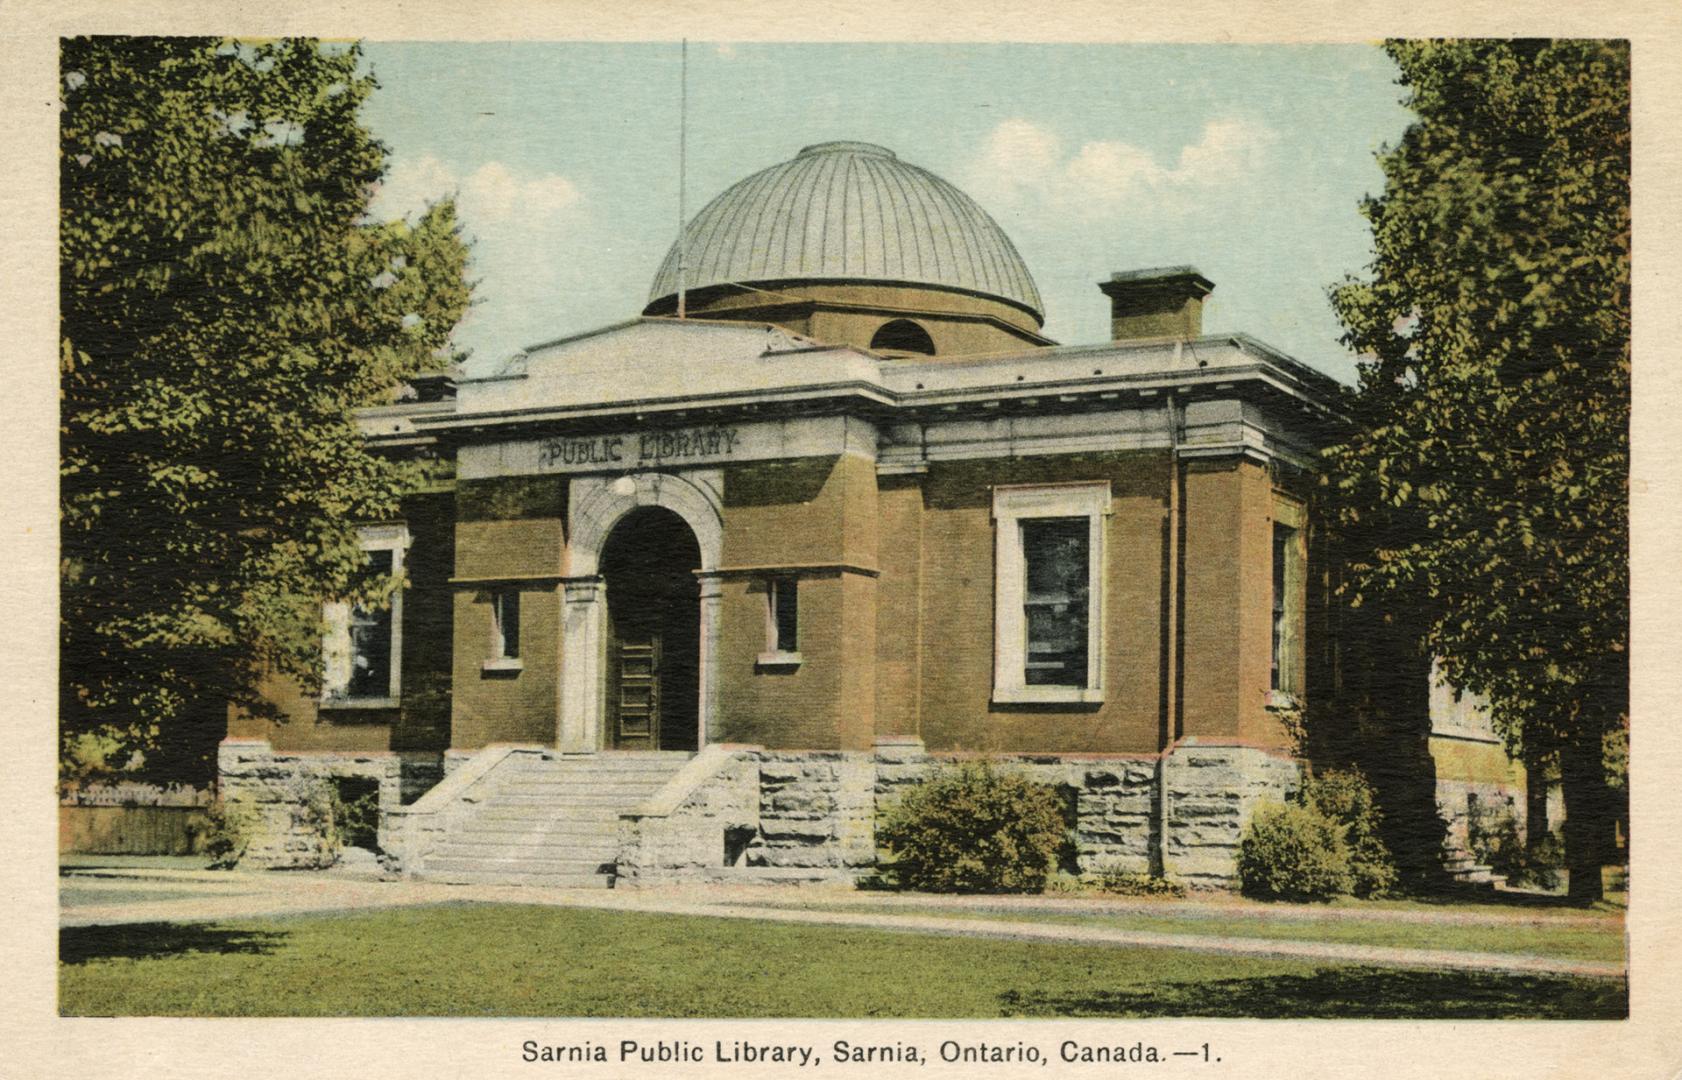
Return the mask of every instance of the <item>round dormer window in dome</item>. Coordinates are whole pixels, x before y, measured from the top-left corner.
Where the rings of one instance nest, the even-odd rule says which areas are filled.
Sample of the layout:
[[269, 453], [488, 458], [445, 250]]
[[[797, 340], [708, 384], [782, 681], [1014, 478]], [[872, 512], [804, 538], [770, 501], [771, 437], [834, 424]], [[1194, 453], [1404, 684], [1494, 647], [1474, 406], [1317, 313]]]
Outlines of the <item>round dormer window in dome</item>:
[[885, 352], [901, 352], [935, 356], [936, 349], [931, 337], [921, 325], [909, 319], [895, 319], [884, 324], [873, 337], [869, 346], [872, 351]]

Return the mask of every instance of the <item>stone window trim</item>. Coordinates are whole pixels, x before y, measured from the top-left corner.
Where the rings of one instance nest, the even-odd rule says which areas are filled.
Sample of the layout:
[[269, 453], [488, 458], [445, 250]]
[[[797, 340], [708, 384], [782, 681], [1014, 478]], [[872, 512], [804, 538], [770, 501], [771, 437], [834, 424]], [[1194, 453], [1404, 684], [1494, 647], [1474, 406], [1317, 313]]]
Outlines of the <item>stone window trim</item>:
[[[1112, 509], [1110, 481], [994, 487], [992, 512], [995, 526], [995, 614], [993, 704], [1099, 704], [1105, 700], [1104, 676], [1105, 592], [1107, 557], [1106, 528]], [[1027, 594], [1027, 560], [1023, 545], [1023, 521], [1050, 518], [1083, 518], [1087, 519], [1088, 587], [1086, 621], [1086, 676], [1083, 685], [1031, 685], [1027, 683], [1028, 629], [1024, 611]]]
[[[399, 707], [401, 696], [403, 590], [400, 586], [391, 596], [387, 694], [376, 696], [350, 696], [349, 689], [353, 658], [351, 640], [352, 606], [346, 601], [326, 601], [323, 606], [324, 635], [323, 646], [324, 677], [319, 708], [326, 710], [390, 709]], [[391, 555], [391, 574], [399, 581], [403, 581], [405, 554], [412, 541], [405, 523], [388, 523], [361, 527], [357, 532], [364, 552], [390, 551]]]
[[767, 576], [764, 580], [766, 648], [756, 659], [756, 668], [790, 670], [799, 667], [804, 661], [799, 649], [798, 576], [785, 573]]

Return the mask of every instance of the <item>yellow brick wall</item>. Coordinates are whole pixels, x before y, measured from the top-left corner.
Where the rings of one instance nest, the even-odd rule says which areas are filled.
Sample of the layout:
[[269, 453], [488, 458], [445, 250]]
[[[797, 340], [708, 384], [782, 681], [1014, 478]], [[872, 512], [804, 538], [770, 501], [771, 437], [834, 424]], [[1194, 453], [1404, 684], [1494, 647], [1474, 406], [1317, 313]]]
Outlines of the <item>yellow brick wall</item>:
[[1185, 483], [1184, 735], [1193, 737], [1235, 738], [1267, 746], [1283, 745], [1286, 739], [1277, 719], [1267, 711], [1270, 693], [1272, 570], [1272, 484], [1264, 467], [1247, 461], [1189, 464]]
[[489, 592], [476, 589], [457, 589], [454, 599], [454, 692], [451, 748], [476, 749], [492, 742], [527, 742], [553, 744], [557, 736], [561, 607], [561, 590], [552, 583], [522, 587], [520, 601], [521, 670], [514, 672], [485, 672], [482, 664], [488, 658], [493, 627]]
[[920, 631], [924, 523], [922, 478], [914, 476], [881, 477], [877, 516], [880, 530], [880, 578], [877, 585], [875, 706], [877, 733], [914, 735], [919, 729], [922, 640]]
[[[1158, 748], [1160, 725], [1162, 584], [1168, 463], [1167, 454], [1143, 452], [1058, 456], [931, 464], [926, 478], [923, 522], [922, 678], [920, 733], [930, 750], [1041, 752], [1152, 752]], [[1101, 705], [1063, 706], [992, 705], [994, 601], [994, 530], [991, 514], [993, 488], [998, 485], [1106, 480], [1111, 482], [1113, 504], [1107, 535], [1105, 696]], [[883, 548], [897, 546], [898, 539], [884, 534]]]
[[450, 746], [470, 750], [492, 742], [555, 742], [559, 700], [558, 663], [561, 650], [562, 595], [554, 578], [564, 573], [566, 478], [553, 475], [464, 481], [459, 486], [455, 576], [461, 579], [538, 578], [521, 585], [521, 670], [516, 673], [485, 673], [482, 662], [488, 658], [492, 631], [490, 595], [485, 588], [457, 587], [453, 604], [453, 696]]
[[[838, 457], [730, 467], [725, 474], [724, 541], [718, 681], [720, 714], [713, 737], [721, 741], [757, 743], [780, 749], [869, 748], [874, 733], [876, 624], [877, 494], [874, 463], [845, 454]], [[796, 668], [761, 666], [755, 661], [767, 649], [765, 580], [771, 572], [798, 575], [799, 649], [803, 662]]]
[[1521, 787], [1525, 773], [1522, 764], [1509, 758], [1502, 744], [1435, 736], [1429, 739], [1430, 752], [1435, 763], [1438, 780]]

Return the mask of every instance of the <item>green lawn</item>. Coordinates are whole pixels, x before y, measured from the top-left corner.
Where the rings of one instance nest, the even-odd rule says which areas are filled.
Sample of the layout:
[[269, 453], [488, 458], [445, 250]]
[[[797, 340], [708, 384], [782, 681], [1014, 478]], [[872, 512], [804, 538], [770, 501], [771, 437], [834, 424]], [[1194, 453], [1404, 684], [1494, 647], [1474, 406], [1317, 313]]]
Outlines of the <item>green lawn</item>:
[[[1571, 960], [1620, 961], [1626, 959], [1623, 920], [1611, 916], [1588, 924], [1541, 918], [1528, 922], [1491, 923], [1451, 922], [1430, 923], [1386, 921], [1381, 911], [1366, 919], [1337, 915], [1318, 919], [1296, 915], [1276, 918], [1238, 917], [1215, 911], [1177, 909], [1166, 904], [1160, 912], [1087, 912], [1053, 913], [1000, 906], [983, 910], [970, 906], [932, 904], [891, 908], [894, 914], [1076, 925], [1161, 933], [1292, 940], [1527, 955]], [[882, 912], [882, 906], [859, 902], [837, 901], [818, 903], [780, 903], [775, 906], [843, 912]]]
[[66, 928], [61, 931], [60, 1008], [65, 1015], [405, 1016], [436, 1015], [727, 1017], [1260, 1016], [1433, 1018], [1620, 1018], [1627, 1015], [1627, 989], [1623, 981], [1400, 971], [1152, 950], [982, 940], [732, 920], [516, 905], [448, 905], [353, 914], [186, 924]]

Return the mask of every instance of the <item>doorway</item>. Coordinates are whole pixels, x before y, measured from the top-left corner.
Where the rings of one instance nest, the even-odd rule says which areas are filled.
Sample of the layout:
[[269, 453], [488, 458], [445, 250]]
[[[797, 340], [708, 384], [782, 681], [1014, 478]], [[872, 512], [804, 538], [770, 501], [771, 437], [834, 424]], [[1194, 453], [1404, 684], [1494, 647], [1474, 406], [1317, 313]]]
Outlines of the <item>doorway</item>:
[[701, 566], [700, 548], [693, 532], [679, 515], [659, 507], [641, 507], [626, 515], [612, 530], [603, 549], [601, 568], [606, 600], [604, 749], [693, 751], [698, 749], [700, 616], [698, 570]]

